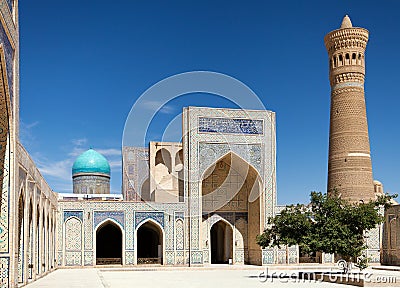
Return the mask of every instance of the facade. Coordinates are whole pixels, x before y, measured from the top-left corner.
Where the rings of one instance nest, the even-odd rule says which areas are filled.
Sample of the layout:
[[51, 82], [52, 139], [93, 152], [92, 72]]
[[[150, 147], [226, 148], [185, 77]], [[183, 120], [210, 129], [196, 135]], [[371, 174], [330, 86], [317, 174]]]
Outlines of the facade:
[[364, 91], [365, 69], [365, 51], [368, 39], [369, 33], [366, 29], [353, 27], [350, 19], [346, 14], [340, 28], [327, 34], [324, 39], [329, 58], [329, 64], [331, 93], [330, 129], [328, 171], [328, 193], [335, 189], [344, 198], [354, 202], [367, 201], [375, 198], [369, 140]]
[[[228, 263], [230, 258], [234, 264], [266, 264], [272, 262], [277, 251], [262, 250], [255, 242], [256, 235], [260, 234], [266, 226], [268, 217], [273, 216], [276, 204], [275, 151], [275, 113], [267, 111], [189, 107], [183, 110], [183, 143], [161, 142], [150, 142], [149, 148], [123, 147], [124, 176], [123, 181], [125, 200], [111, 199], [105, 196], [89, 198], [58, 197], [58, 266], [88, 266], [106, 264], [136, 265], [156, 263], [166, 265], [205, 265], [213, 263]], [[119, 238], [114, 245], [104, 244]], [[92, 174], [98, 172], [96, 167], [91, 167]], [[296, 246], [291, 249], [296, 256]]]

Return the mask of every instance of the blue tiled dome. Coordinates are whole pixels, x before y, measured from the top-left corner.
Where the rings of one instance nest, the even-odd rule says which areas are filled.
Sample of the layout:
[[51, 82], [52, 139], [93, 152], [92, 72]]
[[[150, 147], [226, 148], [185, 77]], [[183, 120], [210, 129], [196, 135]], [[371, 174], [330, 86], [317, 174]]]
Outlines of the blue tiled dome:
[[90, 149], [80, 155], [75, 161], [72, 168], [72, 175], [79, 173], [101, 173], [105, 174], [110, 175], [110, 166], [107, 160], [104, 156], [92, 149]]

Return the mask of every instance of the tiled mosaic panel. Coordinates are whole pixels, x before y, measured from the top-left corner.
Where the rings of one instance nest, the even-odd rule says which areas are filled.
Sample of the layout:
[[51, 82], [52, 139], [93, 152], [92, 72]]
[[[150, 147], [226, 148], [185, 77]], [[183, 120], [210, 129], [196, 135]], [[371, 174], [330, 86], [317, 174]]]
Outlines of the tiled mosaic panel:
[[[84, 249], [87, 250], [91, 250], [93, 246], [93, 228], [92, 221], [89, 220], [91, 219], [84, 219], [84, 235], [85, 239], [84, 244]], [[85, 209], [84, 213], [89, 215], [93, 215], [93, 209]]]
[[274, 255], [275, 253], [273, 248], [262, 249], [262, 264], [265, 265], [270, 264], [274, 264]]
[[125, 249], [127, 250], [134, 249], [134, 227], [133, 222], [134, 224], [133, 217], [133, 211], [131, 210], [129, 210], [125, 212], [126, 220], [127, 226], [126, 224], [125, 233]]
[[174, 265], [175, 263], [175, 258], [174, 260], [175, 252], [173, 251], [166, 251], [165, 253], [166, 259], [165, 264], [168, 265]]
[[175, 220], [180, 219], [184, 220], [184, 212], [175, 212]]
[[124, 228], [125, 224], [124, 216], [124, 212], [122, 211], [94, 211], [93, 220], [94, 218], [94, 227], [97, 227], [98, 224], [107, 219], [111, 219], [115, 221], [119, 224]]
[[259, 134], [263, 134], [263, 120], [239, 119], [223, 118], [198, 117], [198, 129], [199, 133], [219, 133], [226, 134], [224, 133], [235, 134], [247, 134], [252, 135]]
[[175, 260], [175, 264], [178, 265], [184, 265], [185, 263], [184, 256], [184, 252], [182, 251], [177, 251], [176, 253]]
[[0, 288], [8, 288], [9, 286], [9, 258], [7, 257], [0, 257]]
[[203, 262], [202, 251], [192, 251], [191, 254], [191, 263], [194, 264], [202, 264]]
[[84, 265], [86, 266], [90, 266], [94, 265], [93, 251], [85, 251], [84, 254]]
[[209, 251], [208, 249], [204, 249], [203, 252], [203, 259], [204, 263], [208, 263], [210, 262], [209, 255]]
[[109, 194], [110, 192], [110, 179], [111, 178], [98, 175], [82, 175], [78, 176], [75, 176], [73, 180], [73, 186], [74, 190], [73, 193], [78, 194]]
[[63, 265], [62, 260], [63, 262], [63, 254], [60, 250], [57, 254], [57, 260], [58, 266], [62, 266]]
[[134, 251], [125, 251], [125, 264], [128, 265], [133, 265], [134, 263]]
[[367, 239], [367, 245], [369, 249], [379, 249], [380, 247], [380, 225], [379, 227], [372, 229], [366, 233]]
[[65, 223], [65, 227], [66, 239], [65, 249], [68, 251], [74, 251], [81, 250], [82, 248], [82, 225], [81, 221], [74, 217], [72, 217]]
[[[34, 242], [35, 244], [33, 237], [33, 228], [32, 221], [30, 222], [29, 235], [29, 243], [27, 251], [28, 259], [28, 265], [32, 265], [33, 265], [34, 255]], [[33, 275], [33, 268], [29, 268], [29, 266], [28, 267], [28, 278], [31, 279], [32, 279]]]
[[82, 264], [82, 252], [72, 251], [66, 251], [65, 254], [65, 260], [66, 266], [81, 266]]
[[[9, 146], [8, 144], [9, 142], [7, 134], [5, 142], [1, 133], [0, 134], [0, 144], [2, 147], [6, 146], [4, 157], [4, 162], [3, 175], [1, 175], [2, 179], [2, 187], [0, 187], [2, 190], [1, 196], [0, 215], [0, 253], [7, 253], [9, 248], [9, 243], [8, 239], [9, 231], [9, 192], [8, 188], [9, 184]], [[6, 120], [0, 118], [0, 121]]]
[[83, 211], [64, 211], [64, 221], [65, 221], [70, 217], [75, 217], [81, 220], [82, 222], [83, 220]]
[[166, 249], [171, 250], [175, 249], [174, 248], [174, 219], [170, 214], [165, 220], [165, 237], [166, 237], [165, 241]]
[[297, 248], [298, 250], [297, 246], [292, 246], [288, 248], [289, 256], [288, 254], [289, 258], [289, 264], [296, 264], [298, 262], [297, 255]]
[[277, 264], [286, 264], [286, 250], [278, 250], [277, 253]]
[[176, 230], [175, 235], [176, 246], [176, 250], [184, 250], [184, 225], [183, 220], [179, 219], [177, 221], [176, 219], [175, 230]]
[[236, 248], [235, 251], [235, 263], [238, 264], [244, 264], [244, 249], [242, 249]]
[[151, 219], [158, 223], [164, 228], [164, 212], [135, 212], [135, 227], [136, 227], [145, 220], [147, 219]]
[[[24, 272], [24, 263], [23, 259], [24, 251], [24, 227], [22, 222], [20, 229], [18, 243], [19, 247], [18, 250], [18, 283], [22, 283], [23, 282]], [[23, 217], [23, 215], [19, 215], [19, 217]]]

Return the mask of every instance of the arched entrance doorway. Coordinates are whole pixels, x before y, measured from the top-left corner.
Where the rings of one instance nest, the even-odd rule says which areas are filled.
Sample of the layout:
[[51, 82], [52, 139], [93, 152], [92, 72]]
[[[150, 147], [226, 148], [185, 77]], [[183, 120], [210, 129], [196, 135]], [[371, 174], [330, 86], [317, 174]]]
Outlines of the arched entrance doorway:
[[122, 232], [119, 226], [111, 221], [107, 221], [98, 228], [96, 232], [96, 265], [103, 265], [122, 264]]
[[152, 222], [148, 221], [140, 226], [137, 231], [137, 264], [163, 264], [163, 233], [160, 227]]
[[229, 261], [229, 259], [233, 259], [233, 230], [229, 225], [222, 221], [219, 221], [213, 225], [211, 229], [210, 235], [211, 239], [211, 264], [227, 264]]
[[[247, 264], [261, 265], [261, 249], [256, 242], [256, 236], [262, 233], [262, 223], [261, 221], [264, 217], [264, 212], [260, 204], [262, 195], [263, 188], [261, 178], [257, 170], [240, 156], [232, 152], [231, 151], [216, 161], [205, 170], [202, 177], [202, 211], [204, 218], [203, 224], [211, 234], [203, 236], [209, 240], [205, 244], [204, 248], [208, 249], [211, 257], [206, 262], [213, 263], [227, 263], [228, 259], [232, 259], [234, 264]], [[209, 224], [214, 223], [215, 218], [224, 220], [222, 224], [215, 224], [210, 227]], [[217, 253], [231, 254], [229, 258], [223, 258]], [[221, 241], [226, 241], [223, 249], [217, 247], [222, 247]], [[222, 236], [217, 236], [222, 234], [222, 229], [227, 229]], [[233, 234], [233, 240], [227, 233]], [[236, 244], [228, 246], [227, 242]], [[221, 227], [226, 222], [227, 227]]]

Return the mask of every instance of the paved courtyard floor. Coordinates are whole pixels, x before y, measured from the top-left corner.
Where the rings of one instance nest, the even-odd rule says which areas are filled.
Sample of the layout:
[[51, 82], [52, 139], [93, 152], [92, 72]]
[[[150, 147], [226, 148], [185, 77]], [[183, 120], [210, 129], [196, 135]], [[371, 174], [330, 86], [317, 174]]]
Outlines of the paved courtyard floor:
[[[220, 288], [227, 287], [231, 288], [254, 287], [305, 287], [309, 288], [314, 287], [354, 287], [315, 281], [301, 280], [297, 278], [284, 277], [289, 276], [293, 273], [297, 274], [298, 270], [292, 270], [276, 268], [270, 268], [266, 271], [261, 267], [248, 268], [246, 265], [243, 270], [237, 267], [233, 269], [228, 267], [223, 267], [203, 269], [199, 268], [176, 268], [178, 269], [148, 268], [141, 269], [103, 268], [69, 269], [59, 269], [25, 287], [32, 288], [38, 287], [43, 288], [75, 288], [79, 287], [90, 288], [94, 287], [107, 288], [149, 287], [152, 288], [161, 287], [168, 288], [191, 287], [195, 288], [214, 287]], [[374, 274], [375, 280], [377, 275], [383, 279], [391, 277], [400, 283], [400, 272], [396, 271], [378, 271], [369, 269], [368, 272]], [[284, 275], [281, 279], [271, 277], [265, 278], [265, 272], [269, 275]], [[377, 282], [374, 287], [384, 287], [387, 285], [377, 285]]]

